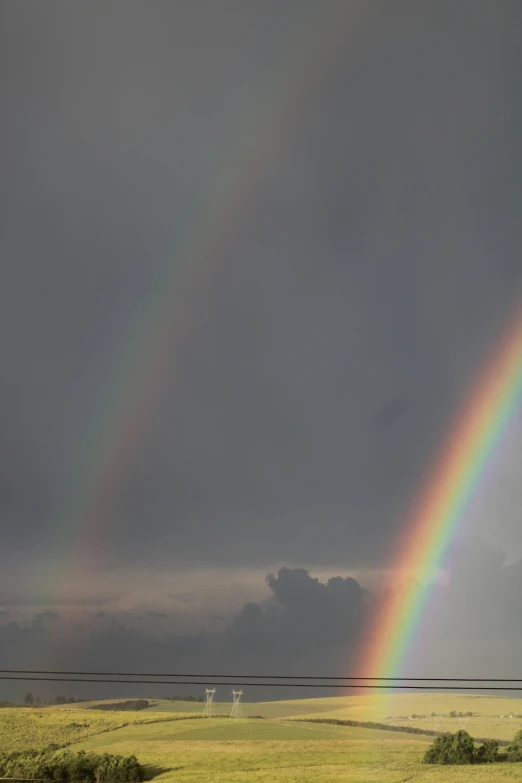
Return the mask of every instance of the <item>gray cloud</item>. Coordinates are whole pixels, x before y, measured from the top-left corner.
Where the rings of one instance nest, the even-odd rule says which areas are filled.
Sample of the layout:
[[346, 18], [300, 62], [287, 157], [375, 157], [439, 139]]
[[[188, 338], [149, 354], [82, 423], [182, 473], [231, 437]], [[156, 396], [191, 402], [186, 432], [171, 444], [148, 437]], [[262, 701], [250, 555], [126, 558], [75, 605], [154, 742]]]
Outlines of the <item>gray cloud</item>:
[[[0, 45], [9, 58], [0, 83], [6, 118], [0, 145], [3, 157], [0, 304], [0, 355], [4, 380], [0, 394], [0, 518], [6, 574], [21, 555], [36, 575], [22, 600], [33, 605], [55, 562], [69, 557], [76, 527], [96, 526], [94, 553], [82, 580], [101, 567], [194, 568], [274, 567], [274, 563], [344, 568], [381, 567], [447, 427], [522, 294], [520, 199], [521, 191], [520, 9], [511, 2], [400, 0], [393, 11], [383, 1], [351, 3], [343, 44], [333, 49], [301, 98], [292, 92], [285, 117], [270, 116], [281, 78], [273, 63], [286, 62], [307, 12], [313, 24], [338, 5], [305, 3], [146, 4], [105, 0], [84, 6], [55, 1], [29, 8], [14, 2], [5, 2]], [[205, 234], [201, 205], [242, 140], [262, 150], [273, 130], [277, 143], [242, 199], [236, 222], [224, 248], [209, 258], [214, 275], [205, 296], [195, 300], [174, 345], [159, 402], [147, 411], [138, 440], [121, 438], [127, 458], [99, 518], [82, 521], [95, 470], [102, 470], [113, 428], [142, 366], [136, 324], [148, 335], [166, 266], [179, 264], [188, 226]], [[501, 471], [493, 469], [488, 514], [476, 516], [479, 532], [499, 540], [515, 559], [522, 555], [516, 510], [521, 500], [518, 439]], [[373, 424], [387, 419], [386, 400], [412, 400], [412, 407], [386, 427]], [[494, 490], [512, 473], [507, 495]], [[266, 115], [252, 121], [271, 92]], [[306, 68], [314, 52], [304, 50], [301, 65]], [[261, 622], [257, 609], [244, 622]], [[121, 600], [107, 590], [107, 602]]]
[[411, 408], [411, 402], [405, 397], [398, 396], [382, 404], [373, 415], [372, 420], [377, 428], [383, 430], [392, 426], [396, 421], [407, 413]]
[[409, 666], [413, 676], [423, 676], [422, 671], [439, 671], [439, 676], [515, 678], [522, 649], [522, 642], [519, 631], [522, 607], [520, 600], [522, 588], [522, 560], [506, 566], [506, 553], [480, 539], [472, 537], [461, 541], [451, 554], [450, 581], [446, 588], [440, 587], [434, 590], [418, 629], [415, 648], [411, 652]]
[[[167, 617], [161, 616], [162, 632], [154, 633], [130, 612], [115, 614], [100, 612], [72, 622], [62, 618], [58, 631], [36, 618], [26, 624], [13, 621], [0, 626], [0, 641], [5, 661], [16, 661], [18, 668], [40, 665], [40, 650], [51, 651], [54, 668], [93, 671], [121, 670], [123, 660], [127, 671], [184, 671], [241, 674], [346, 675], [355, 664], [361, 628], [378, 598], [363, 590], [355, 579], [335, 576], [323, 581], [303, 569], [282, 568], [265, 578], [271, 594], [266, 600], [246, 602], [222, 631], [180, 634], [164, 628]], [[409, 677], [514, 677], [522, 649], [520, 633], [522, 561], [506, 566], [504, 554], [480, 539], [468, 538], [459, 542], [460, 552], [453, 551], [448, 585], [434, 588], [417, 627], [414, 645], [406, 662]], [[83, 697], [154, 696], [201, 691], [201, 686], [94, 685], [72, 684], [34, 684], [31, 689], [43, 697], [72, 694]], [[246, 701], [311, 695], [302, 689], [251, 688], [245, 683]], [[3, 698], [20, 698], [25, 685], [4, 683]], [[230, 692], [223, 686], [218, 686], [219, 696], [227, 701]], [[318, 689], [315, 695], [334, 695], [336, 691]]]
[[[268, 575], [267, 582], [271, 591], [271, 601], [247, 602], [222, 632], [212, 633], [206, 631], [182, 635], [164, 629], [160, 635], [150, 634], [148, 627], [140, 627], [140, 618], [127, 612], [112, 615], [102, 611], [62, 625], [61, 630], [52, 629], [41, 621], [44, 613], [24, 624], [13, 622], [0, 627], [0, 644], [11, 660], [18, 660], [20, 666], [33, 667], [42, 647], [52, 651], [54, 665], [65, 671], [74, 667], [90, 670], [119, 670], [123, 659], [128, 671], [171, 671], [175, 669], [195, 672], [209, 670], [233, 674], [251, 668], [253, 674], [287, 671], [306, 673], [321, 667], [339, 668], [345, 665], [354, 649], [354, 643], [367, 605], [368, 595], [353, 578], [334, 577], [323, 583], [303, 569], [281, 568], [276, 575]], [[71, 685], [34, 684], [33, 690], [46, 696], [62, 687], [64, 693], [92, 694], [103, 690], [116, 695], [130, 692], [128, 686]], [[249, 700], [276, 696], [276, 689], [251, 689]], [[15, 682], [7, 695], [21, 693], [24, 686]], [[134, 686], [133, 692], [150, 694], [150, 686]], [[164, 613], [148, 612], [163, 621], [168, 616]], [[169, 687], [162, 686], [160, 692], [169, 693]], [[191, 690], [180, 686], [181, 692]]]

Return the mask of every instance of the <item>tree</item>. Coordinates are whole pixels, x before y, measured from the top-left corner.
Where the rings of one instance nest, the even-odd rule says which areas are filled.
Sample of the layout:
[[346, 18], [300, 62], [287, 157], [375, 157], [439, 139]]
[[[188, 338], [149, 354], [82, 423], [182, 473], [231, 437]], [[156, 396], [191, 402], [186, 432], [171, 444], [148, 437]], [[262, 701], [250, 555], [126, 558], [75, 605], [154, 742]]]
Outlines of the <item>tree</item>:
[[27, 692], [25, 695], [24, 700], [24, 704], [27, 706], [32, 706], [34, 703], [34, 697], [32, 693], [33, 692]]
[[498, 749], [498, 742], [492, 739], [488, 739], [478, 748], [477, 753], [477, 759], [479, 762], [490, 763], [497, 761]]
[[508, 761], [513, 762], [522, 761], [522, 729], [515, 734], [513, 743], [507, 748], [508, 754]]
[[460, 730], [454, 734], [448, 733], [442, 734], [436, 737], [432, 745], [426, 752], [424, 758], [424, 763], [429, 764], [453, 764], [458, 765], [474, 763], [474, 745], [473, 740], [469, 734], [464, 730]]

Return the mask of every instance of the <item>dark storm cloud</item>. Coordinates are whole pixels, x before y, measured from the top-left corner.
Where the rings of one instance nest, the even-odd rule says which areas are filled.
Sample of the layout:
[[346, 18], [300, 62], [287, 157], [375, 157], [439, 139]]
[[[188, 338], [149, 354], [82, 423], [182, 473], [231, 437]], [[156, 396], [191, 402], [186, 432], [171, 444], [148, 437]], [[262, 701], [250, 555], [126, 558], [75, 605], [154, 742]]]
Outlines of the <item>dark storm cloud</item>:
[[[114, 617], [100, 613], [78, 623], [61, 637], [53, 665], [65, 671], [76, 667], [86, 671], [120, 669], [122, 659], [129, 671], [212, 671], [235, 673], [250, 667], [254, 674], [294, 671], [298, 674], [328, 669], [337, 671], [344, 667], [352, 654], [369, 597], [355, 580], [334, 577], [323, 583], [303, 569], [282, 568], [278, 573], [267, 577], [273, 600], [267, 603], [247, 603], [223, 633], [201, 633], [182, 636], [168, 632], [155, 637], [138, 628], [138, 618], [128, 614]], [[24, 626], [14, 622], [0, 627], [0, 643], [8, 661], [20, 661], [20, 665], [32, 669], [37, 665], [32, 656], [40, 653], [42, 643], [52, 645], [54, 632], [37, 618]], [[129, 686], [86, 686], [75, 684], [47, 686], [35, 683], [33, 690], [43, 695], [73, 692], [91, 696], [102, 691], [109, 695], [129, 694]], [[280, 690], [250, 688], [249, 700], [280, 696]], [[150, 685], [132, 687], [132, 693], [150, 693]], [[178, 692], [199, 692], [201, 688], [179, 686]], [[8, 696], [22, 692], [20, 684], [13, 684]], [[162, 686], [154, 695], [170, 692], [168, 686]]]
[[[191, 311], [180, 359], [173, 359], [160, 404], [152, 410], [102, 525], [105, 561], [217, 565], [287, 562], [363, 566], [385, 562], [389, 546], [450, 417], [522, 293], [521, 234], [520, 82], [522, 17], [516, 3], [485, 0], [402, 1], [349, 3], [344, 44], [332, 49], [307, 94], [289, 103], [274, 154], [244, 197], [243, 211], [225, 249], [233, 274], [218, 257], [212, 298]], [[267, 91], [276, 93], [282, 75], [273, 69], [291, 48], [305, 13], [327, 15], [334, 6], [285, 2], [205, 4], [104, 2], [85, 4], [4, 2], [0, 45], [8, 60], [0, 81], [4, 106], [0, 308], [0, 355], [3, 370], [0, 505], [3, 542], [29, 560], [54, 557], [64, 519], [91, 463], [101, 464], [99, 448], [133, 383], [117, 391], [127, 353], [139, 350], [130, 337], [147, 303], [154, 314], [157, 282], [166, 262], [178, 263], [177, 249], [226, 158], [224, 152], [253, 132], [261, 149], [271, 129], [269, 110], [258, 126], [249, 124]], [[371, 417], [398, 394], [415, 402], [414, 414], [397, 416], [383, 438]], [[314, 52], [302, 52], [304, 68]]]
[[[61, 670], [120, 671], [123, 660], [128, 671], [211, 672], [225, 674], [276, 674], [344, 676], [356, 662], [362, 622], [379, 599], [362, 589], [356, 580], [334, 576], [323, 583], [304, 569], [283, 568], [266, 579], [272, 593], [268, 601], [246, 603], [222, 632], [178, 634], [169, 631], [154, 635], [140, 627], [139, 618], [129, 613], [111, 616], [102, 612], [79, 621], [65, 633], [60, 632], [58, 646], [51, 626], [34, 619], [26, 624], [11, 622], [0, 626], [0, 644], [6, 666], [16, 661], [16, 668], [38, 668], [41, 664], [40, 649], [54, 649], [53, 667]], [[520, 633], [522, 576], [522, 561], [506, 567], [504, 554], [480, 540], [466, 539], [451, 571], [449, 585], [435, 587], [416, 630], [415, 643], [406, 662], [409, 677], [515, 677], [522, 650]], [[199, 695], [203, 686], [100, 685], [32, 683], [31, 689], [45, 699], [58, 694], [105, 698], [113, 696], [165, 696], [173, 692]], [[247, 687], [244, 683], [245, 701], [310, 697], [310, 690]], [[2, 698], [20, 699], [24, 692], [24, 683], [3, 683]], [[229, 689], [218, 684], [218, 698], [229, 700]], [[314, 689], [313, 695], [334, 695], [337, 691]]]

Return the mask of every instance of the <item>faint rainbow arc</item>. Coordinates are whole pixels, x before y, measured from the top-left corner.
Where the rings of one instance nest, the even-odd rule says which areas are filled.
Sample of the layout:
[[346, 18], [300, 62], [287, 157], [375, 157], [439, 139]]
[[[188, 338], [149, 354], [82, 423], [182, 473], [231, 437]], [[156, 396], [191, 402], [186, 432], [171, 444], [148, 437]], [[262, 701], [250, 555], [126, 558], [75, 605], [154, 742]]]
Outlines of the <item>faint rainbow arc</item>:
[[212, 297], [215, 278], [222, 286], [225, 270], [229, 276], [237, 261], [222, 258], [227, 244], [239, 224], [258, 179], [277, 157], [279, 143], [295, 119], [299, 102], [316, 87], [332, 52], [336, 52], [347, 31], [346, 20], [363, 16], [364, 5], [336, 0], [302, 22], [290, 53], [274, 71], [274, 78], [259, 109], [241, 131], [235, 147], [217, 166], [218, 171], [176, 259], [168, 258], [153, 296], [146, 301], [109, 381], [102, 412], [97, 412], [68, 495], [69, 501], [58, 522], [55, 543], [62, 563], [49, 569], [43, 580], [43, 588], [55, 589], [66, 584], [80, 569], [102, 555], [102, 528], [106, 520], [106, 512], [134, 455], [145, 424], [152, 416], [163, 387], [166, 371], [176, 365], [195, 316]]

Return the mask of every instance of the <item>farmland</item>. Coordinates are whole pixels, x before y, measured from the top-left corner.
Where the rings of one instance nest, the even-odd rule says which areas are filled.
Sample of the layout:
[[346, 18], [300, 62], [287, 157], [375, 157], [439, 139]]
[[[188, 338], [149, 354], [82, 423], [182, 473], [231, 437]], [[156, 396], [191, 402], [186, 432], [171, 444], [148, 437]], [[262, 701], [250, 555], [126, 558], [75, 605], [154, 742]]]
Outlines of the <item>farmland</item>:
[[[281, 781], [364, 783], [397, 783], [404, 780], [441, 781], [485, 781], [521, 779], [521, 764], [511, 764], [465, 767], [426, 767], [421, 764], [422, 757], [431, 740], [426, 736], [365, 728], [305, 722], [309, 718], [373, 721], [389, 725], [412, 725], [431, 730], [438, 720], [440, 730], [465, 728], [474, 736], [487, 736], [509, 740], [522, 725], [522, 718], [499, 718], [505, 714], [522, 715], [522, 700], [459, 694], [388, 694], [373, 695], [244, 704], [242, 714], [264, 717], [233, 720], [225, 718], [201, 719], [202, 704], [151, 699], [151, 708], [137, 712], [116, 712], [96, 710], [94, 704], [38, 709], [4, 709], [0, 711], [0, 748], [40, 747], [50, 743], [69, 745], [69, 749], [135, 755], [159, 783], [170, 781], [260, 782]], [[217, 710], [231, 709], [229, 704], [215, 704]], [[472, 716], [458, 718], [459, 713], [473, 712]], [[448, 717], [453, 710], [457, 717]]]
[[150, 713], [146, 716], [141, 713], [93, 711], [44, 708], [35, 709], [21, 708], [6, 708], [0, 710], [0, 751], [12, 750], [36, 749], [52, 744], [65, 746], [100, 733], [110, 733], [130, 725], [142, 725], [159, 721], [166, 722], [187, 718], [183, 715]]

